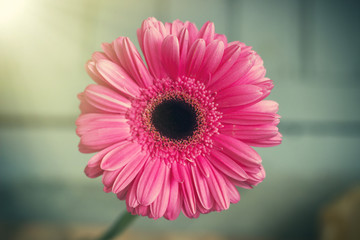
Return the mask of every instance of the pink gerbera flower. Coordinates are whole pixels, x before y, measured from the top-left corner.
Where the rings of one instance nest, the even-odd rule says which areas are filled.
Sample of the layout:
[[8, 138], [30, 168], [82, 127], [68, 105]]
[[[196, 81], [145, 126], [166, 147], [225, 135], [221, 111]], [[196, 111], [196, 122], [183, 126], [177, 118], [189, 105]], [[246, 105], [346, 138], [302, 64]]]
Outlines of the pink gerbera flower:
[[231, 203], [237, 203], [241, 198], [235, 186], [251, 188], [261, 182], [265, 177], [265, 172], [261, 164], [261, 158], [251, 146], [264, 147], [274, 146], [281, 143], [281, 136], [276, 126], [279, 122], [278, 105], [275, 101], [262, 100], [269, 95], [273, 85], [271, 80], [265, 77], [265, 68], [259, 55], [248, 46], [240, 42], [227, 42], [226, 36], [215, 33], [214, 23], [206, 22], [199, 31], [193, 23], [176, 20], [172, 23], [163, 23], [153, 18], [147, 18], [137, 32], [138, 40], [146, 61], [147, 67], [132, 42], [126, 37], [120, 37], [111, 43], [102, 44], [103, 52], [95, 52], [86, 65], [87, 72], [97, 84], [89, 85], [83, 93], [79, 94], [81, 114], [77, 120], [77, 134], [81, 137], [79, 148], [82, 153], [98, 152], [89, 161], [85, 171], [87, 176], [93, 178], [101, 175], [105, 192], [114, 192], [120, 200], [126, 200], [127, 210], [132, 213], [156, 219], [162, 217], [172, 220], [176, 219], [181, 211], [189, 218], [196, 218], [201, 214], [228, 209]]

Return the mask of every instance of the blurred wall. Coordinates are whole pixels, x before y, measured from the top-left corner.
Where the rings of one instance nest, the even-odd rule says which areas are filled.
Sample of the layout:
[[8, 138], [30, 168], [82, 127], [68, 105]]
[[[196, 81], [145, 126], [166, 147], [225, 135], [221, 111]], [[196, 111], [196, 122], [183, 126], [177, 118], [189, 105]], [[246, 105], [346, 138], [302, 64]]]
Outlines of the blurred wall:
[[94, 51], [99, 50], [101, 42], [110, 42], [119, 36], [128, 36], [136, 43], [136, 30], [146, 17], [154, 16], [163, 21], [188, 20], [195, 22], [199, 27], [208, 20], [214, 21], [217, 32], [227, 34], [229, 41], [240, 40], [251, 46], [263, 57], [268, 76], [274, 80], [275, 87], [269, 98], [279, 102], [282, 119], [279, 127], [284, 136], [283, 144], [276, 148], [259, 149], [267, 174], [266, 180], [252, 191], [239, 189], [243, 199], [226, 212], [209, 214], [197, 220], [191, 220], [181, 217], [175, 221], [140, 219], [131, 227], [138, 230], [157, 231], [216, 232], [221, 234], [256, 237], [316, 239], [318, 211], [338, 195], [360, 182], [359, 143], [360, 137], [359, 78], [359, 6], [355, 1], [295, 0], [251, 1], [241, 0], [181, 0], [104, 1], [88, 0], [75, 1], [23, 0], [4, 1], [0, 0], [0, 222], [12, 222], [17, 223], [35, 221], [110, 224], [125, 207], [114, 195], [103, 193], [100, 179], [92, 180], [86, 178], [82, 171], [90, 156], [77, 152], [78, 138], [75, 134], [74, 122], [79, 112], [76, 94], [82, 91], [92, 80], [85, 74], [84, 65]]

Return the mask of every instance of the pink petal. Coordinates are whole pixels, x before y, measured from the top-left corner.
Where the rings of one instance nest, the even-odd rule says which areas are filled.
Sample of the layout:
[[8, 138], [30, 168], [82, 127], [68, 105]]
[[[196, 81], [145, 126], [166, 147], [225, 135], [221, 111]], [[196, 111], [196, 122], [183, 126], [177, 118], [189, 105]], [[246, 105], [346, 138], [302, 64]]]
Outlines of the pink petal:
[[277, 135], [271, 138], [267, 139], [248, 140], [245, 140], [245, 142], [251, 146], [258, 147], [271, 147], [276, 146], [280, 144], [281, 144], [282, 140], [282, 136], [279, 132]]
[[113, 62], [119, 64], [120, 64], [119, 60], [116, 54], [114, 47], [114, 43], [102, 43], [102, 45], [101, 46], [107, 57], [109, 59]]
[[188, 211], [192, 214], [195, 214], [196, 212], [196, 202], [194, 189], [191, 176], [188, 169], [188, 166], [179, 165], [179, 168], [184, 181], [181, 185], [182, 193], [184, 197], [184, 205], [187, 210]]
[[227, 176], [239, 181], [244, 181], [248, 179], [249, 177], [242, 167], [235, 161], [230, 157], [217, 150], [213, 150], [209, 156], [208, 157], [209, 160], [216, 168]]
[[198, 38], [204, 39], [207, 45], [211, 42], [213, 41], [215, 34], [215, 27], [213, 23], [209, 21], [205, 23], [199, 31], [198, 34]]
[[144, 171], [141, 176], [140, 180], [138, 184], [137, 193], [137, 198], [140, 204], [146, 206], [150, 205], [156, 199], [160, 192], [165, 179], [166, 169], [167, 167], [164, 162], [158, 159], [153, 160], [148, 162], [144, 169]]
[[214, 83], [214, 82], [219, 80], [219, 78], [223, 76], [237, 61], [241, 51], [241, 47], [238, 45], [231, 45], [227, 47], [226, 47], [223, 54], [223, 57], [217, 69], [213, 75], [210, 82], [207, 84], [210, 85]]
[[131, 161], [121, 169], [115, 181], [114, 182], [112, 190], [114, 193], [118, 193], [124, 189], [133, 181], [140, 171], [144, 166], [147, 161], [148, 157], [146, 154], [144, 157], [140, 157], [136, 158]]
[[178, 19], [176, 20], [174, 20], [171, 25], [170, 34], [177, 36], [179, 33], [184, 27], [184, 23]]
[[220, 121], [225, 124], [246, 125], [267, 125], [265, 124], [273, 125], [274, 123], [280, 116], [276, 114], [272, 114], [259, 112], [239, 112], [232, 115], [228, 113], [224, 114], [223, 118]]
[[170, 194], [170, 171], [169, 167], [166, 167], [166, 170], [164, 182], [161, 190], [158, 196], [154, 202], [150, 205], [150, 210], [152, 214], [154, 219], [157, 219], [163, 216], [165, 213], [168, 206]]
[[193, 44], [188, 53], [187, 59], [186, 62], [186, 70], [187, 76], [192, 77], [196, 76], [196, 75], [200, 69], [205, 53], [206, 47], [205, 41], [202, 39], [197, 39]]
[[112, 114], [92, 113], [86, 113], [88, 114], [83, 114], [79, 116], [75, 123], [76, 123], [77, 127], [76, 132], [79, 136], [81, 136], [88, 132], [93, 131], [95, 131], [101, 128], [116, 128], [121, 126], [124, 127], [127, 125], [127, 120], [124, 115], [118, 114]]
[[256, 151], [246, 144], [241, 141], [226, 135], [220, 134], [222, 135], [217, 135], [213, 137], [215, 145], [220, 148], [221, 151], [237, 162], [247, 166], [257, 166], [261, 163], [261, 159], [259, 155]]
[[141, 146], [135, 142], [127, 141], [122, 144], [105, 155], [101, 163], [100, 167], [105, 170], [111, 171], [119, 169], [123, 167], [128, 164], [128, 163], [137, 159], [138, 158], [143, 158], [145, 154], [145, 153], [141, 151]]
[[84, 170], [84, 174], [85, 173], [87, 177], [91, 178], [95, 178], [103, 174], [103, 170], [99, 167], [98, 166], [92, 167], [86, 166]]
[[188, 52], [189, 44], [189, 34], [187, 29], [185, 28], [183, 28], [180, 32], [178, 37], [179, 45], [179, 53], [180, 57], [179, 58], [179, 72], [181, 76], [185, 73], [186, 61]]
[[240, 58], [233, 65], [225, 74], [221, 76], [215, 73], [213, 77], [212, 78], [212, 84], [209, 84], [209, 88], [214, 91], [218, 91], [220, 90], [231, 86], [245, 75], [251, 68], [253, 64], [248, 58]]
[[156, 78], [161, 79], [166, 76], [162, 65], [161, 64], [161, 46], [163, 41], [163, 37], [160, 33], [159, 31], [152, 27], [146, 30], [145, 31], [143, 41], [144, 55], [151, 74]]
[[104, 171], [104, 173], [102, 179], [102, 183], [103, 183], [105, 187], [109, 188], [111, 192], [111, 190], [113, 185], [116, 178], [118, 177], [120, 170], [115, 170], [117, 171]]
[[80, 146], [85, 148], [90, 149], [94, 152], [94, 151], [98, 151], [103, 149], [113, 144], [121, 142], [130, 137], [130, 129], [128, 124], [125, 124], [125, 125], [112, 128], [101, 128], [86, 132], [81, 136], [80, 142]]
[[165, 211], [164, 217], [169, 220], [175, 220], [179, 215], [181, 210], [181, 206], [182, 198], [181, 194], [179, 191], [179, 184], [177, 181], [173, 180], [171, 180], [170, 183], [170, 188], [169, 186], [170, 191], [169, 196], [169, 200], [166, 212]]
[[184, 24], [184, 27], [188, 30], [189, 36], [189, 46], [193, 46], [192, 45], [194, 42], [198, 37], [198, 30], [195, 24], [191, 23], [193, 22], [186, 21]]
[[94, 81], [100, 85], [105, 85], [105, 82], [103, 77], [98, 72], [96, 68], [96, 65], [94, 61], [93, 60], [89, 60], [85, 65], [85, 68], [88, 74]]
[[277, 135], [278, 133], [278, 129], [276, 126], [270, 125], [263, 125], [249, 126], [237, 125], [225, 124], [223, 128], [219, 131], [222, 133], [233, 137], [239, 139], [252, 141], [261, 139], [264, 140], [271, 138]]
[[130, 100], [125, 97], [121, 95], [106, 87], [98, 85], [90, 85], [85, 89], [85, 93], [84, 91], [86, 101], [94, 107], [103, 111], [111, 113], [125, 113], [131, 105]]
[[205, 177], [200, 173], [198, 168], [197, 167], [192, 165], [191, 167], [191, 171], [195, 189], [200, 202], [202, 206], [206, 209], [211, 209], [213, 205], [214, 201], [213, 197], [212, 197]]
[[208, 161], [204, 156], [200, 155], [196, 158], [196, 162], [197, 166], [202, 174], [203, 174], [203, 176], [207, 178], [210, 177], [210, 169], [208, 167], [208, 163], [209, 165]]
[[227, 209], [229, 208], [230, 200], [227, 191], [226, 183], [223, 176], [215, 169], [209, 164], [208, 167], [209, 168], [211, 172], [211, 176], [208, 178], [206, 178], [210, 191], [215, 201], [219, 206], [221, 211], [222, 210]]
[[226, 47], [228, 42], [227, 39], [226, 35], [222, 34], [219, 34], [215, 33], [215, 37], [214, 38], [215, 40], [219, 40], [223, 42], [225, 47]]
[[250, 85], [237, 85], [218, 92], [217, 96], [216, 97], [216, 101], [219, 105], [219, 108], [233, 107], [238, 106], [245, 105], [257, 101], [262, 98], [263, 93], [261, 88], [256, 86]]
[[122, 93], [123, 93], [132, 97], [135, 97], [139, 95], [139, 87], [122, 68], [118, 65], [110, 61], [106, 60], [99, 60], [96, 65], [96, 67], [98, 71], [103, 77], [107, 83]]
[[184, 180], [184, 178], [180, 175], [179, 170], [178, 164], [175, 160], [171, 165], [171, 173], [172, 177], [175, 181], [180, 182], [182, 183]]
[[116, 54], [120, 61], [121, 65], [138, 84], [140, 86], [146, 87], [152, 85], [152, 77], [146, 67], [139, 53], [132, 42], [131, 42], [129, 38], [126, 37], [118, 39], [114, 42], [115, 46], [115, 50]]
[[126, 196], [126, 203], [128, 211], [129, 209], [130, 208], [134, 208], [138, 206], [139, 206], [139, 202], [137, 196], [137, 190], [139, 181], [142, 175], [143, 170], [142, 168], [140, 172], [137, 176], [130, 187]]
[[177, 79], [179, 75], [179, 68], [180, 54], [178, 38], [177, 37], [173, 35], [168, 35], [164, 40], [162, 44], [162, 63], [164, 68], [169, 76], [173, 79]]
[[209, 75], [213, 73], [217, 68], [219, 66], [220, 62], [222, 59], [224, 51], [224, 46], [223, 42], [216, 40], [212, 42], [206, 47], [206, 51], [204, 56], [204, 60], [202, 64], [201, 69], [198, 75], [198, 78], [203, 80], [204, 82], [207, 78], [208, 80]]
[[81, 114], [92, 113], [101, 113], [105, 112], [101, 110], [96, 108], [89, 103], [85, 98], [85, 94], [83, 91], [81, 94], [80, 92], [77, 96], [80, 101], [79, 110], [80, 108]]
[[234, 184], [229, 181], [230, 180], [225, 179], [226, 185], [227, 185], [228, 193], [230, 199], [230, 203], [233, 203], [234, 204], [239, 202], [240, 200], [240, 195], [238, 191], [234, 185]]

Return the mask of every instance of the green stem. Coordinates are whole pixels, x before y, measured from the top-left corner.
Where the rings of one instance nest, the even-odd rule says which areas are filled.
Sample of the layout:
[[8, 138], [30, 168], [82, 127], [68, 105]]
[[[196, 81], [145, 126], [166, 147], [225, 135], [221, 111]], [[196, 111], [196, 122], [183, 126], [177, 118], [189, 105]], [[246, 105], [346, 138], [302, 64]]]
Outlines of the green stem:
[[99, 239], [100, 240], [109, 240], [120, 234], [126, 229], [128, 225], [134, 221], [136, 219], [137, 215], [131, 215], [129, 212], [125, 211], [116, 221]]

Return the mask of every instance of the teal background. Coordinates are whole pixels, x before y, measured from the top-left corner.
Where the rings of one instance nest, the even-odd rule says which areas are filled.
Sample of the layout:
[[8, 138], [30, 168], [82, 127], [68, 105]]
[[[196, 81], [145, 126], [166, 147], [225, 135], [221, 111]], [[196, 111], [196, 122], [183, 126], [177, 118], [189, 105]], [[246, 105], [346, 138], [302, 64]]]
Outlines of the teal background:
[[74, 223], [109, 225], [125, 208], [123, 202], [118, 201], [114, 194], [107, 194], [102, 191], [101, 179], [90, 180], [82, 172], [90, 156], [78, 153], [77, 146], [79, 140], [75, 133], [75, 119], [79, 113], [76, 95], [92, 82], [84, 70], [84, 65], [94, 51], [100, 50], [101, 42], [110, 42], [120, 36], [129, 36], [137, 45], [136, 30], [145, 18], [152, 15], [162, 21], [187, 20], [195, 22], [199, 28], [208, 20], [214, 22], [218, 33], [227, 34], [229, 41], [240, 40], [251, 46], [263, 57], [268, 77], [274, 80], [275, 87], [269, 98], [279, 102], [282, 118], [279, 127], [284, 136], [282, 145], [272, 148], [257, 149], [261, 155], [268, 176], [262, 184], [252, 190], [239, 190], [243, 199], [227, 211], [200, 216], [198, 220], [189, 220], [182, 216], [175, 221], [139, 219], [130, 227], [136, 231], [163, 232], [180, 231], [192, 233], [210, 232], [226, 236], [242, 236], [258, 239], [313, 239], [318, 237], [319, 213], [324, 207], [339, 195], [360, 183], [359, 142], [360, 138], [359, 31], [359, 5], [356, 1], [296, 0], [249, 1], [243, 0], [176, 0], [108, 1], [84, 0], [75, 1], [17, 0], [13, 1], [0, 1], [0, 186], [0, 222], [19, 224], [29, 222]]

